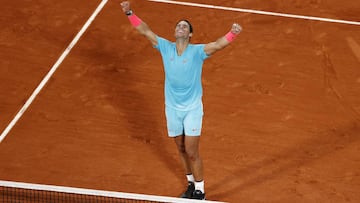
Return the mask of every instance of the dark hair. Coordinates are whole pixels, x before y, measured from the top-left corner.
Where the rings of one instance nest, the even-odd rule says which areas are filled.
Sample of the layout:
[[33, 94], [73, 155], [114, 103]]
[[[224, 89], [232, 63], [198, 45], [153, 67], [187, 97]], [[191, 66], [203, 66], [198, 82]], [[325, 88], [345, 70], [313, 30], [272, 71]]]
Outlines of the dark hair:
[[190, 33], [193, 33], [193, 28], [191, 24], [188, 20], [184, 19], [180, 20], [175, 24], [178, 25], [181, 21], [185, 21], [189, 26], [189, 29]]

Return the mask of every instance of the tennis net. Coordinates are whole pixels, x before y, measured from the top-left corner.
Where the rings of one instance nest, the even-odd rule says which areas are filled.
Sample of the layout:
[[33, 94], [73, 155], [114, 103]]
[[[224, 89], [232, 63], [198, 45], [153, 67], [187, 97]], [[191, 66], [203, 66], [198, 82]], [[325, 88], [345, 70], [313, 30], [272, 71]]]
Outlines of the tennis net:
[[99, 190], [69, 187], [51, 185], [33, 184], [20, 182], [6, 181], [0, 181], [0, 202], [3, 203], [113, 203], [142, 202], [151, 202], [156, 203], [160, 202], [177, 203], [182, 203], [211, 202], [215, 203], [215, 201], [204, 201], [185, 199], [170, 197], [150, 195], [118, 192]]

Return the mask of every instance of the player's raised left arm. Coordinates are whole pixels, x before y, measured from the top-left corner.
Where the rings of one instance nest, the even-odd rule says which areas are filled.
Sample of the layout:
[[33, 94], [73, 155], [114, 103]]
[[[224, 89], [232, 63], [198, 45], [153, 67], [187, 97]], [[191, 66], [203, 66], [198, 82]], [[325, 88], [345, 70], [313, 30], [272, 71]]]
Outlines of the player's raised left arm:
[[230, 44], [242, 30], [242, 28], [239, 24], [235, 23], [232, 26], [230, 31], [224, 36], [223, 36], [215, 41], [216, 42], [211, 42], [205, 45], [204, 50], [207, 55], [211, 55], [220, 50], [224, 48]]

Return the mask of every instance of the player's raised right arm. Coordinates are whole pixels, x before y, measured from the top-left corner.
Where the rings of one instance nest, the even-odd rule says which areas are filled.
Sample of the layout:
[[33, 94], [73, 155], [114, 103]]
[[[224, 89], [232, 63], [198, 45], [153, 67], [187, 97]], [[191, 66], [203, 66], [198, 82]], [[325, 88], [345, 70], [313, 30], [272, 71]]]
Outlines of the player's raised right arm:
[[130, 7], [130, 3], [129, 1], [125, 1], [121, 3], [121, 4], [123, 12], [127, 15], [129, 20], [132, 25], [132, 26], [136, 28], [140, 34], [144, 35], [147, 39], [149, 39], [153, 46], [157, 45], [157, 40], [156, 35], [149, 27], [149, 26], [138, 17], [137, 17], [131, 9]]

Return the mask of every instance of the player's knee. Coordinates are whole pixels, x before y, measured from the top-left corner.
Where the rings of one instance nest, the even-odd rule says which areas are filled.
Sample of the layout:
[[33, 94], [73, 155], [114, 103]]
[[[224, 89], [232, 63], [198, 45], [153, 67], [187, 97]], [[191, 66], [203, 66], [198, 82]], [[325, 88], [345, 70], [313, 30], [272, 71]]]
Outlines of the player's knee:
[[177, 148], [179, 152], [179, 153], [184, 154], [186, 154], [185, 145], [183, 144], [177, 144]]
[[185, 150], [188, 157], [190, 161], [195, 161], [199, 158], [199, 154], [197, 149], [187, 148]]

